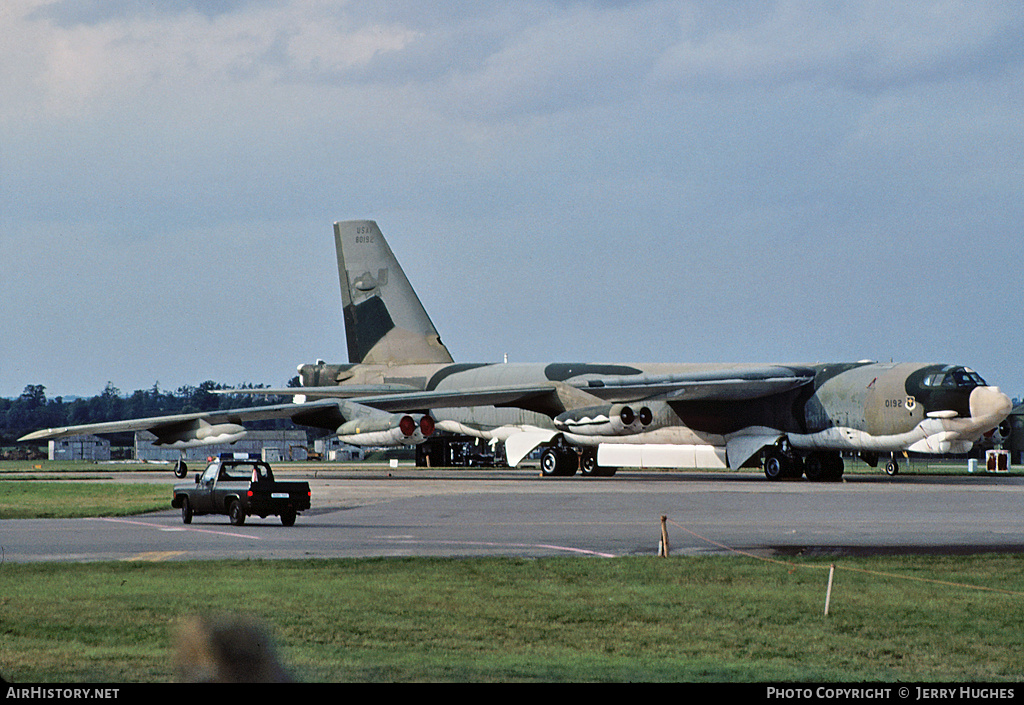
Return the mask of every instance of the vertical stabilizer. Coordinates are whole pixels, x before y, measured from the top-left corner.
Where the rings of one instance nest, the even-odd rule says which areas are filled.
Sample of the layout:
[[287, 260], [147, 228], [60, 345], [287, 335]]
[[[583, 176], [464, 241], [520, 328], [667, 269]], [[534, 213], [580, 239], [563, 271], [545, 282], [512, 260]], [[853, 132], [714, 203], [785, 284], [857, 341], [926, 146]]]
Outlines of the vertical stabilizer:
[[334, 226], [338, 264], [349, 357], [350, 363], [387, 364], [452, 363], [453, 359], [441, 341], [434, 326], [375, 222], [367, 220], [335, 222]]

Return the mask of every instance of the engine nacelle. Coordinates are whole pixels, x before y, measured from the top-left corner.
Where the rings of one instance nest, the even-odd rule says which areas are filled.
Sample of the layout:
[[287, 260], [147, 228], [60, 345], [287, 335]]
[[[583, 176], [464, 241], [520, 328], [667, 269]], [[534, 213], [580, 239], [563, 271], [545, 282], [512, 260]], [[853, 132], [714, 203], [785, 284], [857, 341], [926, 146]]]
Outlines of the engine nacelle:
[[153, 445], [182, 449], [194, 447], [234, 443], [244, 437], [248, 431], [242, 425], [227, 423], [213, 425], [202, 419], [192, 421], [165, 427], [151, 429], [157, 438]]
[[435, 432], [435, 420], [430, 415], [392, 414], [381, 413], [380, 415], [365, 416], [345, 422], [337, 430], [338, 438], [344, 442], [359, 446], [384, 446], [417, 445], [423, 442]]
[[650, 429], [654, 421], [654, 413], [648, 405], [637, 407], [627, 404], [615, 404], [569, 410], [556, 417], [553, 424], [560, 430], [577, 435], [596, 436], [612, 436], [636, 434]]
[[997, 444], [1001, 444], [1005, 442], [1011, 437], [1012, 429], [1011, 420], [1008, 418], [1002, 421], [997, 427], [983, 434], [984, 440], [988, 443]]

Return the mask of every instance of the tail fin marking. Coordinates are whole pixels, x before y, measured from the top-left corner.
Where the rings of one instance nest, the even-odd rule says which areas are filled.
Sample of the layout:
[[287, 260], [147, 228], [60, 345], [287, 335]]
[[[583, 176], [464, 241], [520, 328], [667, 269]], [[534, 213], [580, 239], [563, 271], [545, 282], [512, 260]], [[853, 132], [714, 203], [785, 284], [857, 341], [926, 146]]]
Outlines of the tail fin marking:
[[442, 342], [434, 326], [376, 223], [368, 220], [335, 222], [334, 227], [349, 358], [351, 363], [386, 364], [450, 363], [454, 360]]

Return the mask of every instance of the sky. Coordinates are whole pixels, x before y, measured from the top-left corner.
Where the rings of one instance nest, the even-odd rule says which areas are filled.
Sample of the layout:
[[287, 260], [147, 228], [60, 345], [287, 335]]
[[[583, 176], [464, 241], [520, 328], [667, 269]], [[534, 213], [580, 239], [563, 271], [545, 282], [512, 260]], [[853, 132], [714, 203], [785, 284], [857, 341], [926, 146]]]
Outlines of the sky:
[[1018, 0], [961, 2], [611, 1], [447, 2], [322, 2], [315, 0], [5, 0], [0, 15], [0, 396], [17, 397], [27, 385], [42, 384], [50, 397], [100, 394], [109, 382], [122, 391], [216, 383], [284, 385], [304, 361], [347, 362], [332, 222], [376, 219], [457, 362], [815, 362], [867, 360], [966, 364], [1013, 397], [1024, 397], [1020, 347], [1024, 166], [1024, 6]]

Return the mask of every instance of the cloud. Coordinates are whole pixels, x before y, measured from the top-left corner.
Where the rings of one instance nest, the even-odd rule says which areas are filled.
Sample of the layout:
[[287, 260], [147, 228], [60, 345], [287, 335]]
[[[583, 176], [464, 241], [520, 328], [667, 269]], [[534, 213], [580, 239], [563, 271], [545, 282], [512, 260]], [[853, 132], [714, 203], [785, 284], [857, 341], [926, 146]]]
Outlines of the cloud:
[[71, 28], [83, 25], [93, 26], [114, 21], [127, 21], [159, 17], [178, 16], [184, 14], [196, 14], [209, 18], [213, 18], [237, 11], [241, 8], [262, 4], [268, 4], [267, 0], [162, 0], [156, 3], [145, 0], [60, 0], [42, 4], [27, 15], [30, 20], [44, 19], [61, 28]]
[[[0, 102], [0, 297], [25, 344], [4, 343], [0, 394], [18, 394], [36, 370], [47, 370], [49, 391], [96, 393], [110, 378], [120, 389], [199, 382], [188, 370], [245, 375], [245, 381], [280, 384], [303, 359], [344, 356], [329, 223], [340, 218], [369, 217], [379, 220], [448, 343], [461, 359], [522, 359], [744, 360], [870, 357], [966, 358], [990, 377], [1010, 376], [1024, 394], [1024, 377], [981, 340], [1024, 322], [1005, 293], [1013, 268], [991, 266], [1016, 246], [1021, 218], [1022, 9], [1009, 2], [814, 3], [780, 2], [457, 2], [438, 8], [416, 2], [50, 2], [11, 0], [0, 19], [0, 90], [8, 99]], [[222, 339], [225, 323], [260, 332], [242, 349]], [[83, 330], [70, 353], [66, 330]], [[255, 296], [240, 271], [260, 284]]]
[[1024, 15], [1013, 3], [987, 2], [966, 5], [946, 2], [890, 3], [836, 3], [823, 6], [797, 2], [758, 3], [758, 12], [736, 12], [723, 21], [705, 23], [705, 14], [686, 26], [682, 38], [662, 57], [657, 78], [676, 86], [708, 89], [739, 84], [767, 88], [793, 82], [806, 82], [822, 87], [833, 85], [848, 90], [874, 92], [910, 84], [950, 80], [1020, 63], [1022, 50], [1018, 40]]

